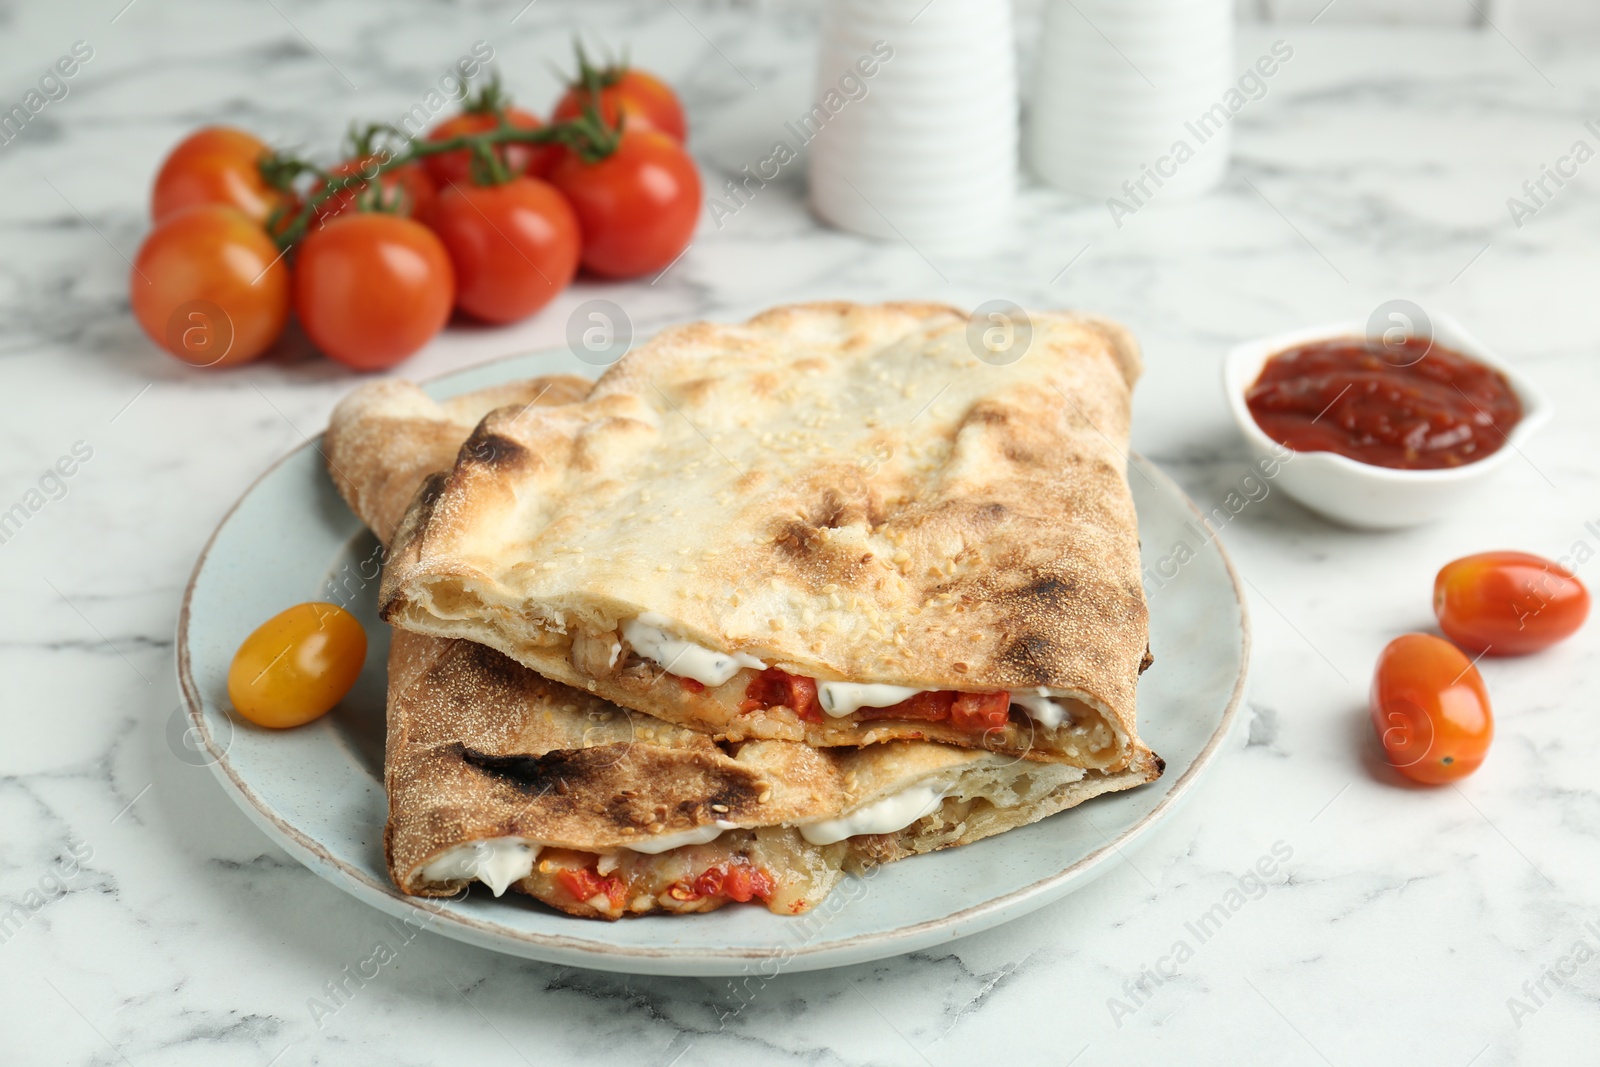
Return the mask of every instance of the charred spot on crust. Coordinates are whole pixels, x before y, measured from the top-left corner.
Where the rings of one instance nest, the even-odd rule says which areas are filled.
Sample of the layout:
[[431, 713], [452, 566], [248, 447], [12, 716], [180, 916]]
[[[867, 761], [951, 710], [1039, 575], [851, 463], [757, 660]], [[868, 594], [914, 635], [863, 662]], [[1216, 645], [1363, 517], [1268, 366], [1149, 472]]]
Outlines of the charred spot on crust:
[[443, 493], [448, 481], [448, 471], [429, 474], [425, 479], [419, 493], [420, 506], [425, 509], [431, 509]]
[[1047, 683], [1052, 674], [1051, 666], [1058, 657], [1058, 650], [1055, 644], [1040, 635], [1029, 633], [1009, 644], [1001, 654], [1001, 660], [1030, 685]]
[[1068, 603], [1077, 593], [1077, 580], [1071, 576], [1063, 578], [1055, 575], [1045, 574], [1028, 584], [1005, 593], [1005, 599], [1013, 603], [1029, 616], [1037, 612], [1059, 613], [1067, 607]]
[[796, 556], [807, 556], [815, 553], [821, 544], [822, 538], [819, 528], [801, 519], [793, 519], [782, 523], [774, 537], [775, 546], [787, 553]]
[[697, 825], [738, 816], [755, 808], [761, 790], [768, 787], [755, 779], [732, 775], [718, 777], [711, 785], [709, 795], [679, 802], [676, 807], [677, 811]]
[[463, 446], [460, 457], [496, 470], [507, 470], [522, 466], [529, 455], [528, 451], [515, 441], [487, 429], [485, 425], [481, 424]]
[[864, 570], [873, 557], [869, 552], [858, 558], [830, 549], [823, 532], [824, 528], [813, 525], [802, 519], [790, 519], [779, 524], [773, 535], [773, 545], [782, 557], [778, 571], [813, 589], [817, 589], [830, 582], [843, 586], [855, 587], [865, 580]]
[[616, 826], [629, 826], [640, 829], [647, 827], [655, 818], [654, 814], [646, 808], [639, 804], [636, 796], [624, 796], [619, 794], [610, 798], [605, 805], [606, 816]]
[[771, 789], [768, 785], [754, 778], [734, 777], [730, 776], [722, 780], [715, 791], [706, 800], [707, 805], [727, 806], [732, 813], [747, 809], [758, 801], [759, 797], [764, 790]]
[[[454, 746], [463, 762], [534, 797], [564, 798], [568, 807], [580, 804], [590, 810], [603, 795], [603, 813], [613, 826], [647, 830], [668, 820], [668, 805], [653, 801], [650, 790], [626, 789], [612, 793], [615, 765], [630, 754], [631, 743], [622, 742], [583, 749], [556, 750], [537, 756], [525, 754], [494, 755], [463, 745]], [[692, 780], [694, 799], [678, 802], [673, 809], [697, 826], [748, 814], [758, 803], [761, 791], [770, 788], [747, 770], [698, 765], [684, 768], [678, 756], [666, 757], [666, 764], [646, 753], [640, 771], [668, 782], [685, 773]]]
[[1045, 461], [1036, 453], [1028, 449], [1008, 443], [1003, 449], [1003, 453], [1007, 460], [1020, 467], [1039, 468], [1045, 466]]
[[1153, 663], [1153, 654], [1148, 645], [1141, 660], [1138, 673], [1143, 674]]
[[1157, 775], [1158, 778], [1161, 774], [1163, 774], [1166, 768], [1166, 761], [1157, 754], [1154, 759]]
[[494, 755], [463, 745], [460, 752], [463, 761], [527, 792], [538, 794], [558, 793], [564, 795], [586, 779], [590, 779], [612, 767], [627, 751], [626, 742], [583, 749], [556, 750], [537, 756], [522, 754]]
[[824, 528], [835, 529], [845, 526], [852, 525], [862, 517], [862, 508], [846, 501], [834, 490], [828, 490], [809, 518], [810, 524], [819, 529]]

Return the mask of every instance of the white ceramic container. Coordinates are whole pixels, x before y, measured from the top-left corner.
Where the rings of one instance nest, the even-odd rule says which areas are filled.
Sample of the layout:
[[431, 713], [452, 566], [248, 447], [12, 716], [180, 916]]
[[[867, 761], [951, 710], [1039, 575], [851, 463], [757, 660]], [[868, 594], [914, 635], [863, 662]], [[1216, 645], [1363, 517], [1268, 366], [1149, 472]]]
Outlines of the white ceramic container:
[[1016, 74], [1010, 4], [979, 0], [828, 0], [824, 8], [817, 95], [820, 102], [865, 55], [878, 59], [873, 77], [859, 79], [865, 91], [837, 109], [809, 142], [810, 203], [817, 216], [834, 226], [872, 237], [906, 242], [926, 257], [966, 256], [991, 251], [1008, 233], [1015, 201], [1018, 139]]
[[[1402, 470], [1363, 463], [1332, 452], [1298, 452], [1280, 466], [1274, 482], [1306, 507], [1338, 522], [1359, 528], [1380, 529], [1420, 525], [1463, 510], [1472, 503], [1486, 507], [1485, 483], [1509, 463], [1524, 462], [1517, 453], [1552, 416], [1551, 403], [1539, 389], [1449, 317], [1432, 315], [1432, 337], [1436, 342], [1503, 372], [1521, 402], [1524, 415], [1507, 436], [1507, 443], [1486, 457], [1459, 467], [1435, 470]], [[1255, 339], [1233, 348], [1225, 360], [1223, 378], [1228, 401], [1237, 425], [1259, 458], [1279, 454], [1282, 448], [1262, 430], [1249, 412], [1244, 396], [1272, 354], [1315, 340], [1365, 336], [1365, 322], [1345, 322], [1307, 328]]]
[[1180, 141], [1188, 143], [1193, 156], [1162, 165], [1172, 171], [1158, 188], [1151, 186], [1127, 206], [1140, 207], [1149, 200], [1194, 196], [1213, 187], [1225, 173], [1231, 144], [1231, 120], [1202, 136], [1185, 126], [1221, 100], [1238, 73], [1233, 70], [1232, 0], [1047, 0], [1025, 138], [1027, 164], [1043, 180], [1065, 190], [1096, 198], [1129, 197], [1123, 183], [1139, 180], [1143, 164], [1154, 168]]

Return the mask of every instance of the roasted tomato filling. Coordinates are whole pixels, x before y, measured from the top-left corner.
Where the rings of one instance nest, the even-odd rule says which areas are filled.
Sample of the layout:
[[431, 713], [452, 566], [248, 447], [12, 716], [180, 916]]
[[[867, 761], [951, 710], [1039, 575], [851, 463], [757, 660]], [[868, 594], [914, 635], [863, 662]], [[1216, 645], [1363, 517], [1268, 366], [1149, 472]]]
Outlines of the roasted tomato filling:
[[601, 876], [595, 871], [585, 868], [559, 870], [555, 876], [560, 885], [581, 902], [587, 902], [598, 896], [605, 896], [613, 909], [621, 909], [627, 898], [626, 887], [620, 879], [613, 876]]
[[818, 723], [825, 721], [821, 705], [818, 699], [816, 682], [812, 678], [793, 675], [774, 666], [760, 672], [747, 686], [745, 698], [738, 709], [743, 712], [780, 706], [790, 707], [803, 721]]
[[1006, 691], [987, 693], [959, 693], [951, 706], [951, 722], [958, 728], [974, 732], [983, 732], [1004, 727], [1009, 720], [1010, 694]]
[[[851, 714], [858, 721], [892, 719], [949, 722], [959, 729], [980, 733], [1004, 727], [1010, 716], [1010, 694], [1003, 690], [986, 693], [935, 691], [918, 693], [904, 701], [887, 707], [863, 708]], [[747, 686], [745, 698], [738, 708], [742, 712], [784, 706], [793, 709], [803, 721], [825, 722], [814, 679], [791, 674], [775, 667], [761, 671]]]
[[772, 895], [775, 886], [770, 874], [741, 860], [710, 867], [691, 883], [678, 882], [667, 891], [676, 900], [693, 901], [721, 895], [732, 901], [743, 903], [758, 898], [764, 901]]
[[[741, 855], [731, 860], [711, 866], [695, 877], [673, 883], [666, 891], [675, 901], [690, 902], [719, 897], [741, 904], [756, 899], [766, 902], [773, 894], [777, 886], [771, 875]], [[612, 911], [622, 911], [630, 896], [630, 886], [624, 878], [617, 875], [601, 875], [593, 867], [562, 868], [555, 875], [558, 884], [579, 902], [588, 903], [599, 897], [604, 897]]]

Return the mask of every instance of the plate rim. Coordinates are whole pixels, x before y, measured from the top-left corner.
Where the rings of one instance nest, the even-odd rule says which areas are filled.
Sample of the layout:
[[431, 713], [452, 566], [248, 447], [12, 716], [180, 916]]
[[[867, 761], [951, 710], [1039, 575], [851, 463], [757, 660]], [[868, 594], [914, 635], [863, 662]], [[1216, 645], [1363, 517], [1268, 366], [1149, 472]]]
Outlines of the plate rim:
[[[548, 959], [548, 953], [561, 956], [549, 962], [638, 973], [685, 974], [740, 973], [719, 969], [785, 955], [788, 970], [810, 970], [887, 958], [941, 942], [928, 933], [947, 932], [946, 941], [989, 929], [1052, 902], [1176, 810], [1215, 761], [1237, 721], [1248, 679], [1253, 639], [1248, 602], [1236, 567], [1219, 537], [1209, 539], [1221, 560], [1239, 610], [1240, 665], [1219, 723], [1198, 754], [1153, 808], [1136, 822], [1054, 874], [1022, 887], [931, 920], [847, 939], [755, 948], [714, 948], [678, 946], [622, 946], [585, 937], [519, 931], [398, 892], [334, 856], [324, 844], [293, 825], [255, 793], [229, 762], [227, 746], [219, 747], [204, 718], [202, 697], [194, 680], [189, 645], [192, 598], [218, 537], [247, 499], [281, 467], [310, 448], [320, 452], [325, 430], [284, 453], [259, 473], [224, 512], [201, 549], [185, 586], [175, 626], [176, 674], [192, 729], [199, 734], [211, 759], [209, 765], [225, 791], [259, 829], [329, 882], [328, 872], [335, 872], [353, 897], [398, 917], [420, 910], [432, 916], [428, 929], [464, 942], [525, 958]], [[562, 347], [548, 347], [502, 356], [416, 381], [419, 386], [433, 385], [504, 363], [563, 353]], [[1124, 458], [1161, 480], [1207, 530], [1214, 531], [1206, 515], [1172, 477], [1140, 453], [1128, 450]], [[616, 964], [647, 962], [695, 968], [644, 971]]]

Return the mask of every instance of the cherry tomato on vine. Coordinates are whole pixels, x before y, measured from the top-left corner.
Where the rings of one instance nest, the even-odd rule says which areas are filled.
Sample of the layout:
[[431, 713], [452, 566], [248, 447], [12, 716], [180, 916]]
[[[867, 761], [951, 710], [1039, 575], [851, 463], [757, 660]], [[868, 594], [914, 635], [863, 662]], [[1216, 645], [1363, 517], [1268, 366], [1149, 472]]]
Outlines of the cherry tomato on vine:
[[197, 366], [226, 366], [246, 362], [262, 354], [282, 333], [290, 306], [290, 272], [276, 245], [258, 224], [233, 207], [200, 204], [172, 215], [157, 225], [138, 250], [130, 276], [130, 302], [137, 321], [150, 338], [178, 358]]
[[1487, 690], [1473, 662], [1454, 645], [1430, 634], [1410, 633], [1393, 640], [1379, 656], [1370, 696], [1370, 716], [1389, 763], [1402, 775], [1425, 784], [1442, 784], [1455, 781], [1474, 772], [1484, 759], [1493, 736], [1493, 718]]
[[395, 215], [362, 212], [342, 215], [310, 233], [299, 246], [294, 276], [294, 305], [304, 329], [319, 349], [335, 360], [360, 370], [382, 369], [394, 365], [426, 344], [446, 323], [454, 300], [455, 284], [450, 259], [437, 236], [419, 222]]
[[361, 673], [368, 642], [360, 623], [341, 607], [328, 603], [313, 602], [294, 606], [269, 619], [246, 638], [231, 663], [227, 681], [229, 696], [235, 710], [249, 721], [270, 728], [288, 728], [306, 724], [325, 714], [347, 694]]
[[1445, 634], [1461, 647], [1474, 654], [1519, 655], [1538, 651], [1564, 639], [1580, 628], [1589, 611], [1590, 597], [1584, 585], [1571, 571], [1554, 562], [1532, 554], [1514, 551], [1492, 551], [1464, 557], [1448, 564], [1439, 571], [1434, 585], [1434, 611]]
[[614, 152], [597, 162], [587, 163], [575, 152], [563, 151], [549, 179], [569, 199], [578, 217], [583, 236], [582, 264], [596, 274], [623, 279], [664, 269], [687, 247], [699, 217], [701, 184], [694, 162], [678, 143], [659, 131], [623, 129]]
[[[687, 136], [687, 124], [682, 106], [674, 91], [663, 81], [650, 74], [630, 68], [611, 68], [598, 73], [601, 87], [597, 107], [607, 128], [616, 128], [620, 116], [626, 129], [654, 129], [683, 144]], [[552, 122], [568, 121], [583, 116], [583, 104], [591, 97], [581, 82], [569, 86], [552, 111]]]
[[[421, 163], [414, 162], [401, 165], [385, 172], [377, 178], [385, 209], [416, 219], [426, 220], [437, 198], [437, 186]], [[317, 221], [323, 221], [345, 213], [355, 207], [370, 185], [364, 181], [358, 185], [342, 190], [320, 203], [315, 210]], [[335, 178], [373, 174], [382, 157], [368, 156], [345, 161], [330, 168], [328, 173]]]
[[221, 126], [201, 128], [178, 144], [167, 156], [158, 172], [151, 194], [151, 219], [158, 222], [181, 209], [202, 204], [222, 204], [236, 208], [258, 223], [264, 223], [275, 208], [284, 202], [285, 194], [266, 183], [257, 164], [271, 149], [262, 141], [246, 131]]
[[[543, 177], [550, 166], [552, 148], [543, 145], [507, 143], [496, 146], [494, 150], [512, 176], [528, 175], [534, 177]], [[471, 154], [467, 149], [427, 156], [423, 160], [427, 170], [441, 192], [452, 184], [467, 185], [472, 183]], [[487, 132], [499, 128], [499, 118], [493, 110], [467, 110], [438, 124], [427, 135], [427, 141], [438, 142], [465, 135]], [[544, 125], [536, 115], [517, 107], [507, 107], [504, 112], [509, 126], [522, 129], [539, 129]]]
[[577, 269], [581, 237], [577, 217], [563, 196], [547, 182], [522, 176], [503, 184], [488, 186], [458, 185], [445, 190], [429, 222], [449, 252], [456, 279], [456, 303], [459, 308], [489, 323], [509, 323], [525, 318], [552, 300], [571, 280]]

